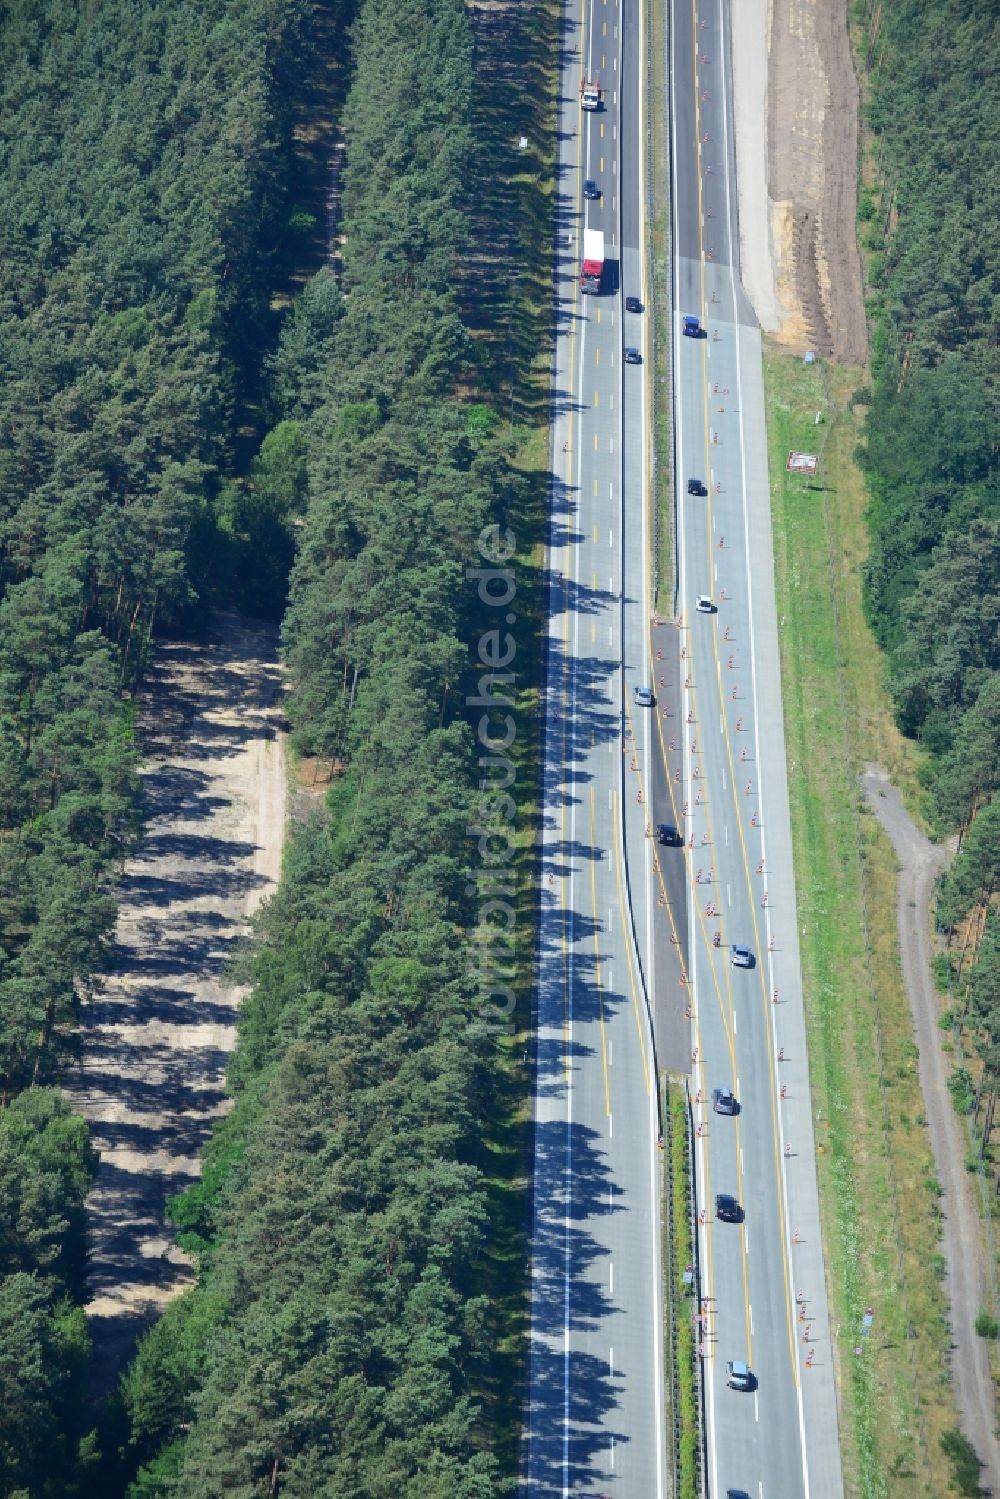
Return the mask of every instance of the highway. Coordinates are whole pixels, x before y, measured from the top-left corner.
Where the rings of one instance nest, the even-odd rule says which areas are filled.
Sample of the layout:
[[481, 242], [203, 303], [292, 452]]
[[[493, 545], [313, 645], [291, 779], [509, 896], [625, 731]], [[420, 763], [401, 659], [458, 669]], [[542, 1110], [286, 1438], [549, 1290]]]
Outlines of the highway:
[[[669, 66], [672, 88], [674, 349], [679, 581], [677, 626], [655, 627], [649, 592], [648, 364], [623, 365], [624, 344], [650, 355], [646, 315], [624, 313], [625, 294], [648, 300], [644, 277], [645, 22], [642, 0], [575, 0], [565, 15], [556, 216], [556, 320], [545, 690], [529, 1383], [521, 1475], [524, 1495], [667, 1495], [656, 1066], [691, 1057], [699, 1196], [709, 1495], [742, 1488], [758, 1499], [841, 1494], [831, 1343], [825, 1301], [799, 967], [775, 620], [759, 332], [737, 282], [734, 177], [723, 9], [674, 6]], [[578, 273], [584, 225], [604, 230], [608, 262], [601, 296], [581, 296]], [[714, 1222], [714, 1193], [733, 1192], [747, 1210], [742, 1225]], [[758, 1382], [747, 1394], [726, 1388], [725, 1360], [747, 1360]], [[583, 113], [577, 92], [582, 75], [602, 77], [604, 108]], [[660, 820], [683, 827], [685, 848], [661, 849], [646, 834]], [[743, 1107], [732, 1119], [712, 1113], [711, 1088], [733, 1088]], [[757, 954], [753, 969], [731, 967], [734, 941]], [[703, 319], [706, 337], [682, 338], [683, 313]], [[634, 688], [648, 684], [657, 692], [653, 708], [635, 706]], [[703, 478], [708, 495], [688, 497], [686, 478]], [[582, 199], [584, 177], [602, 189], [598, 203]], [[696, 612], [698, 594], [711, 595], [716, 613]]]
[[[819, 1222], [793, 873], [774, 589], [760, 334], [738, 280], [738, 241], [727, 12], [721, 0], [675, 1], [671, 31], [674, 265], [675, 448], [677, 461], [680, 645], [684, 678], [686, 832], [693, 843], [690, 891], [691, 973], [695, 1001], [692, 1091], [696, 1097], [698, 1198], [706, 1216], [700, 1234], [710, 1495], [732, 1486], [760, 1496], [835, 1496], [842, 1493], [834, 1373]], [[726, 1361], [749, 1363], [755, 1388], [745, 1393], [726, 1387]], [[717, 1192], [733, 1194], [745, 1209], [742, 1225], [715, 1219]], [[712, 1110], [714, 1088], [732, 1089], [740, 1103], [734, 1118]], [[732, 965], [734, 943], [751, 949], [754, 968]], [[700, 317], [705, 336], [684, 337], [683, 315]], [[686, 479], [703, 479], [707, 496], [688, 495]], [[712, 599], [712, 613], [697, 611], [699, 594]]]
[[[557, 293], [546, 689], [540, 935], [537, 983], [537, 1063], [530, 1371], [522, 1477], [526, 1495], [614, 1493], [665, 1497], [665, 1446], [659, 1254], [658, 1113], [648, 995], [656, 891], [635, 762], [647, 763], [653, 746], [651, 714], [631, 708], [632, 687], [643, 681], [649, 612], [647, 569], [645, 364], [623, 366], [623, 344], [644, 344], [644, 317], [623, 312], [624, 292], [644, 297], [639, 183], [622, 204], [620, 162], [636, 163], [643, 106], [638, 4], [623, 25], [617, 0], [587, 0], [567, 13], [559, 122], [561, 145], [557, 191]], [[584, 225], [604, 230], [608, 263], [603, 294], [583, 297], [578, 287]], [[581, 73], [601, 75], [606, 101], [599, 113], [580, 110]], [[599, 202], [583, 201], [582, 179], [592, 178], [603, 192]]]

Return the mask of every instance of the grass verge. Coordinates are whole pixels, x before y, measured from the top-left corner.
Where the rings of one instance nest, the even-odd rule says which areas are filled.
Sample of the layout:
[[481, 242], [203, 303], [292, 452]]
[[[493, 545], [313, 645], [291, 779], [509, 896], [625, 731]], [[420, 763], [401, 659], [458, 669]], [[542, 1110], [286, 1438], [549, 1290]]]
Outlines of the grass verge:
[[[850, 397], [863, 372], [818, 364], [806, 367], [796, 357], [770, 351], [765, 356], [774, 543], [791, 808], [821, 1206], [839, 1375], [845, 1484], [849, 1495], [941, 1495], [949, 1491], [949, 1466], [940, 1438], [956, 1424], [947, 1363], [948, 1333], [937, 1244], [940, 1209], [916, 1066], [917, 1054], [898, 961], [894, 855], [861, 798], [858, 777], [868, 759], [884, 763], [916, 816], [922, 812], [918, 753], [896, 730], [883, 686], [880, 655], [864, 619], [860, 573], [867, 549], [862, 478], [853, 461], [861, 423]], [[817, 451], [822, 457], [815, 485], [784, 472], [788, 449]], [[859, 1339], [860, 1318], [867, 1304], [876, 1310], [872, 1337]]]
[[664, 1303], [667, 1322], [665, 1342], [665, 1366], [670, 1436], [668, 1457], [673, 1469], [673, 1493], [680, 1499], [698, 1499], [701, 1445], [692, 1288], [683, 1281], [686, 1268], [694, 1264], [692, 1217], [692, 1168], [688, 1109], [683, 1078], [677, 1077], [664, 1083], [666, 1117], [668, 1128], [662, 1196], [667, 1211], [664, 1226]]

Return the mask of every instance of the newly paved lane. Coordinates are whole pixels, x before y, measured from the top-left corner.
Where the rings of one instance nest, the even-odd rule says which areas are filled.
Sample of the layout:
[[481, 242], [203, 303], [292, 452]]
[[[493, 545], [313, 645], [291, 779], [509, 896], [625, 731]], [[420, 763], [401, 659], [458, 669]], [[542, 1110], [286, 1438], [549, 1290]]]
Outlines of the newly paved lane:
[[[775, 611], [760, 338], [739, 283], [725, 10], [720, 0], [673, 0], [671, 65], [674, 161], [676, 443], [679, 491], [680, 647], [683, 654], [685, 751], [684, 800], [690, 862], [690, 955], [695, 1024], [691, 1083], [696, 1102], [699, 1201], [705, 1209], [701, 1248], [710, 1495], [737, 1486], [763, 1499], [842, 1494], [832, 1349], [825, 1294], [798, 952]], [[725, 1364], [729, 1359], [748, 1362], [757, 1380], [750, 1394], [727, 1389]], [[717, 1191], [737, 1196], [746, 1214], [740, 1226], [713, 1217]], [[735, 1118], [712, 1112], [711, 1093], [716, 1087], [733, 1089], [741, 1105]], [[751, 970], [731, 966], [733, 943], [750, 947], [757, 961]], [[707, 331], [699, 340], [681, 336], [682, 315], [700, 316]], [[704, 479], [707, 497], [687, 496], [688, 477]], [[701, 593], [713, 600], [710, 614], [695, 607]]]
[[[663, 1497], [665, 1477], [658, 1221], [658, 1116], [648, 994], [651, 981], [652, 854], [631, 762], [650, 753], [651, 719], [631, 709], [632, 686], [645, 676], [648, 541], [645, 502], [645, 365], [622, 365], [622, 346], [643, 343], [642, 319], [623, 336], [621, 283], [642, 296], [641, 219], [627, 214], [622, 235], [623, 111], [632, 111], [627, 135], [636, 141], [641, 108], [637, 0], [630, 0], [624, 24], [616, 0], [576, 0], [565, 15], [557, 215], [557, 304], [545, 719], [540, 947], [537, 980], [537, 1061], [529, 1387], [522, 1480], [525, 1495], [618, 1494]], [[602, 295], [583, 297], [578, 289], [583, 226], [603, 228], [609, 265]], [[583, 72], [602, 77], [606, 107], [591, 116], [580, 111], [578, 87]], [[580, 190], [587, 176], [603, 189], [600, 203], [585, 203]], [[631, 191], [638, 193], [637, 164], [630, 163]]]

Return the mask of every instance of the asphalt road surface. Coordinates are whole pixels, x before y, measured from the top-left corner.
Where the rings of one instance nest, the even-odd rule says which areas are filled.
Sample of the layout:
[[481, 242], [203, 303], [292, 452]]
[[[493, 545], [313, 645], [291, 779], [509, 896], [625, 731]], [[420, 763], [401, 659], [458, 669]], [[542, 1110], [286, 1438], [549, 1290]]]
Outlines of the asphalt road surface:
[[[530, 1381], [523, 1468], [526, 1495], [666, 1495], [659, 1242], [659, 1121], [651, 1019], [653, 914], [659, 909], [654, 843], [647, 838], [643, 774], [655, 745], [651, 712], [632, 707], [634, 688], [647, 682], [649, 541], [646, 505], [646, 365], [623, 363], [625, 344], [645, 348], [645, 316], [623, 313], [625, 293], [645, 298], [642, 245], [640, 5], [629, 4], [624, 18], [616, 0], [585, 0], [565, 13], [557, 195], [557, 303], [546, 692], [541, 912], [537, 996], [537, 1063]], [[583, 227], [603, 229], [607, 259], [602, 294], [583, 296], [579, 287]], [[606, 97], [599, 113], [580, 110], [581, 74], [600, 74]], [[601, 200], [584, 202], [583, 179], [598, 183]]]
[[[738, 1487], [761, 1499], [842, 1494], [833, 1351], [826, 1303], [798, 948], [775, 610], [760, 337], [739, 279], [727, 12], [720, 0], [673, 0], [671, 44], [675, 317], [674, 324], [675, 410], [679, 517], [680, 629], [686, 734], [682, 816], [689, 841], [691, 964], [695, 1024], [691, 1081], [697, 1126], [702, 1316], [710, 1495]], [[735, 1195], [745, 1211], [740, 1225], [715, 1220], [715, 1193]], [[749, 1363], [755, 1386], [747, 1393], [727, 1387], [726, 1361]], [[713, 1111], [712, 1089], [732, 1089], [740, 1103], [735, 1117]], [[702, 319], [702, 337], [683, 336], [685, 314]], [[753, 967], [734, 966], [734, 944], [751, 949]], [[707, 496], [689, 496], [685, 480], [703, 479]]]
[[[742, 1225], [716, 1225], [707, 1210], [700, 1240], [710, 1495], [741, 1486], [757, 1499], [841, 1493], [831, 1345], [826, 1313], [797, 946], [774, 603], [759, 337], [732, 264], [735, 201], [722, 12], [673, 12], [670, 69], [674, 115], [674, 313], [681, 618], [658, 622], [648, 600], [647, 365], [622, 362], [626, 344], [647, 355], [647, 316], [623, 311], [625, 294], [646, 302], [643, 157], [645, 48], [642, 0], [576, 0], [564, 17], [556, 218], [557, 285], [545, 727], [529, 1387], [522, 1474], [524, 1495], [666, 1496], [665, 1396], [663, 1391], [657, 1066], [692, 1066], [701, 1202], [731, 1191], [746, 1207]], [[603, 229], [607, 261], [601, 295], [579, 293], [583, 227]], [[750, 1362], [759, 1384], [746, 1395], [725, 1388], [728, 1358]], [[601, 75], [605, 107], [593, 114], [580, 110], [579, 79]], [[711, 1113], [711, 1087], [733, 1087], [744, 1107], [734, 1119]], [[647, 834], [662, 820], [683, 828], [684, 847], [662, 848]], [[731, 968], [731, 943], [746, 942], [758, 959], [749, 971]], [[708, 337], [681, 339], [682, 313], [702, 317]], [[687, 497], [685, 479], [705, 478], [707, 497]], [[710, 594], [719, 612], [697, 613], [698, 593]], [[653, 688], [653, 706], [636, 706], [637, 686]], [[602, 190], [598, 202], [581, 197], [585, 177]]]

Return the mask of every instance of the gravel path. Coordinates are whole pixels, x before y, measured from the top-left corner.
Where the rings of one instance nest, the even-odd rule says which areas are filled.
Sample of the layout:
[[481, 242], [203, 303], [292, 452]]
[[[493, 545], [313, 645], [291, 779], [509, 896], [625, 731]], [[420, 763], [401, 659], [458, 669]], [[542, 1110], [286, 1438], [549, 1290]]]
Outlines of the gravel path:
[[84, 1007], [80, 1066], [67, 1091], [75, 1107], [87, 1117], [102, 1160], [88, 1204], [92, 1249], [88, 1312], [95, 1348], [92, 1393], [107, 1391], [140, 1333], [171, 1298], [192, 1281], [191, 1268], [164, 1216], [165, 1201], [199, 1176], [201, 1152], [215, 1119], [229, 1107], [223, 1093], [224, 1068], [235, 1039], [235, 1019], [243, 991], [226, 982], [226, 965], [246, 928], [246, 918], [273, 886], [279, 873], [286, 789], [276, 634], [272, 629], [226, 614], [216, 614], [203, 641], [162, 643], [140, 703], [139, 727], [144, 756], [144, 835], [124, 874], [111, 972], [101, 990]]
[[868, 766], [862, 782], [867, 801], [892, 842], [900, 863], [898, 890], [898, 923], [902, 965], [919, 1051], [918, 1069], [937, 1175], [943, 1190], [942, 1250], [945, 1260], [945, 1283], [952, 1333], [952, 1366], [962, 1431], [976, 1449], [984, 1466], [981, 1481], [987, 1492], [1000, 1493], [1000, 1447], [997, 1442], [994, 1391], [985, 1341], [975, 1334], [976, 1313], [988, 1304], [980, 1221], [965, 1165], [966, 1139], [946, 1086], [951, 1067], [938, 1023], [940, 1008], [932, 976], [931, 909], [935, 880], [950, 858], [948, 850], [930, 843], [913, 823], [883, 768]]

